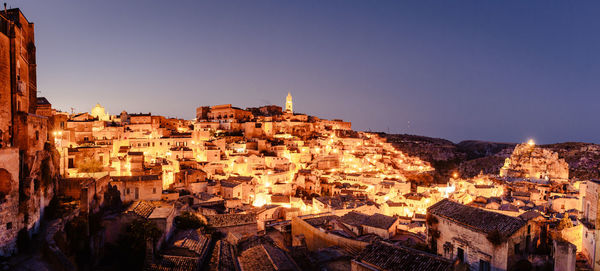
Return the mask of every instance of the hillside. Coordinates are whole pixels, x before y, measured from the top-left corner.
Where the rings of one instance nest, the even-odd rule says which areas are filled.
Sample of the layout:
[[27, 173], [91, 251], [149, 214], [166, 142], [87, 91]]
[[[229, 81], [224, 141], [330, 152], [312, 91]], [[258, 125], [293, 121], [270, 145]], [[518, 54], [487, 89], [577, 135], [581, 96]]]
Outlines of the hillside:
[[[437, 174], [446, 178], [452, 173], [457, 171], [464, 177], [472, 177], [482, 172], [486, 174], [497, 174], [504, 163], [505, 159], [511, 155], [516, 143], [503, 143], [471, 140], [463, 141], [457, 144], [445, 139], [403, 134], [391, 134], [379, 133], [399, 150], [409, 155], [418, 157], [429, 162], [436, 168]], [[571, 142], [566, 142], [538, 146], [557, 152], [560, 158], [564, 159], [569, 165], [569, 175], [571, 179], [600, 179], [600, 145], [591, 143]]]

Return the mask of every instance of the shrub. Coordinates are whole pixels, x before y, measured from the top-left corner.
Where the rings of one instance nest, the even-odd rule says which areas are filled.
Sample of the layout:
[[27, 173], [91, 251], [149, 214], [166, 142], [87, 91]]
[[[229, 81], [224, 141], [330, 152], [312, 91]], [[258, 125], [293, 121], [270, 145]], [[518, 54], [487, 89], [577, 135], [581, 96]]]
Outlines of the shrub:
[[194, 214], [190, 212], [183, 212], [182, 214], [176, 217], [175, 216], [174, 222], [175, 226], [179, 229], [183, 230], [192, 229], [197, 229], [201, 227], [205, 226], [201, 219], [200, 218]]
[[561, 231], [564, 229], [570, 228], [573, 227], [573, 224], [571, 220], [566, 213], [563, 218], [560, 221], [557, 227], [557, 230]]

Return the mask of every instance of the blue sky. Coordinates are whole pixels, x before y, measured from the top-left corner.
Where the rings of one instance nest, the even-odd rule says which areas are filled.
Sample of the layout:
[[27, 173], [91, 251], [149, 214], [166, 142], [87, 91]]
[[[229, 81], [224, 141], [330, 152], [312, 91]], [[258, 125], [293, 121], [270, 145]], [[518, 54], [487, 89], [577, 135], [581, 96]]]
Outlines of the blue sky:
[[143, 112], [192, 119], [197, 106], [230, 103], [240, 107], [274, 104], [283, 106], [287, 92], [292, 91], [296, 111], [326, 118], [339, 118], [353, 122], [354, 129], [416, 134], [446, 138], [456, 142], [467, 139], [519, 142], [531, 137], [542, 143], [569, 141], [600, 142], [600, 128], [597, 111], [600, 94], [600, 19], [600, 1], [251, 1], [22, 1], [10, 1], [9, 6], [21, 8], [28, 19], [36, 23], [38, 89], [57, 108], [64, 110], [88, 111], [99, 101], [110, 113]]

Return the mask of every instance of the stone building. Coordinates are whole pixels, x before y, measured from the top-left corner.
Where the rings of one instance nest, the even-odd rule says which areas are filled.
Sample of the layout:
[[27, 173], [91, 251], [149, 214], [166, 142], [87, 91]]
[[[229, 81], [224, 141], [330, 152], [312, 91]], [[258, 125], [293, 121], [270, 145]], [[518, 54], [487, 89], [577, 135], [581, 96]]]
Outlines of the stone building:
[[519, 261], [526, 260], [540, 231], [539, 227], [531, 220], [519, 217], [514, 217], [457, 203], [445, 198], [427, 209], [427, 216], [428, 240], [432, 250], [450, 260], [458, 260], [469, 265], [472, 270], [508, 270]]
[[248, 121], [252, 119], [253, 117], [251, 112], [235, 107], [230, 104], [226, 104], [222, 105], [218, 105], [210, 107], [203, 106], [197, 108], [197, 121], [206, 120], [223, 123], [230, 122], [237, 122]]
[[399, 218], [383, 215], [378, 213], [371, 215], [367, 215], [352, 211], [340, 217], [340, 221], [356, 234], [359, 235], [374, 234], [380, 236], [381, 238], [388, 239], [395, 235], [399, 222]]
[[17, 236], [20, 231], [30, 235], [38, 230], [39, 220], [43, 213], [43, 209], [54, 195], [54, 184], [57, 168], [55, 164], [51, 146], [48, 142], [48, 117], [36, 114], [38, 101], [37, 96], [35, 43], [34, 36], [34, 24], [29, 21], [19, 9], [0, 10], [0, 256], [9, 256], [17, 251]]
[[102, 121], [108, 121], [110, 120], [110, 116], [105, 110], [105, 108], [98, 103], [92, 108], [91, 113], [90, 111], [92, 117]]
[[290, 92], [288, 92], [288, 94], [286, 98], [285, 111], [287, 113], [293, 113], [293, 105], [292, 96]]
[[111, 184], [117, 187], [120, 192], [122, 202], [128, 202], [140, 200], [156, 201], [161, 199], [162, 191], [162, 178], [158, 175], [146, 175], [142, 176], [111, 176]]
[[600, 270], [600, 262], [597, 260], [600, 259], [600, 225], [599, 205], [600, 199], [600, 180], [590, 180], [586, 182], [585, 194], [583, 198], [583, 215], [582, 219], [584, 238], [582, 238], [582, 253], [595, 270]]

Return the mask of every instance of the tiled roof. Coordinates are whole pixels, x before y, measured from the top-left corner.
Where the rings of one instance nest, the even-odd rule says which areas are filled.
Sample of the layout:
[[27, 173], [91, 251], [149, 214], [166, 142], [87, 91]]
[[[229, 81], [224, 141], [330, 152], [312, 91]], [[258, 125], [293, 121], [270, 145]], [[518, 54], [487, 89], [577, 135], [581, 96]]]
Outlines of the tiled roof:
[[236, 187], [241, 184], [237, 182], [227, 181], [223, 180], [222, 182], [221, 180], [221, 186], [223, 187], [232, 188]]
[[274, 203], [290, 203], [290, 198], [289, 196], [279, 195], [271, 195], [271, 202]]
[[231, 176], [226, 180], [230, 181], [241, 182], [249, 182], [253, 180], [254, 178], [255, 177], [247, 176]]
[[132, 203], [132, 205], [128, 208], [126, 212], [128, 213], [132, 213], [140, 216], [144, 218], [148, 218], [154, 210], [156, 207], [150, 203], [146, 201], [137, 201]]
[[196, 230], [185, 230], [187, 231], [182, 231], [176, 234], [173, 238], [173, 242], [172, 246], [174, 247], [187, 249], [195, 253], [199, 256], [201, 256], [209, 240], [207, 237], [202, 234], [197, 232]]
[[353, 211], [351, 211], [340, 218], [340, 219], [343, 223], [355, 226], [359, 226], [363, 224], [364, 222], [368, 217], [368, 215], [367, 215]]
[[327, 216], [323, 216], [307, 218], [303, 219], [303, 220], [309, 224], [314, 227], [316, 227], [327, 224], [331, 220], [339, 218], [338, 216], [333, 215], [329, 215]]
[[367, 218], [363, 223], [366, 226], [368, 226], [381, 229], [389, 229], [397, 220], [397, 218], [377, 213], [375, 213]]
[[162, 178], [158, 175], [142, 175], [138, 176], [111, 176], [111, 179], [115, 181], [144, 181], [159, 180]]
[[44, 97], [37, 97], [37, 104], [40, 105], [50, 105], [50, 102]]
[[200, 269], [200, 265], [199, 258], [191, 257], [173, 256], [163, 255], [161, 259], [156, 263], [150, 265], [145, 268], [145, 270], [150, 271], [195, 271]]
[[458, 223], [468, 227], [474, 230], [489, 233], [493, 231], [497, 231], [507, 237], [511, 235], [526, 224], [525, 220], [490, 211], [488, 211], [475, 207], [460, 204], [447, 199], [444, 199], [428, 208], [428, 212]]
[[396, 246], [383, 242], [369, 244], [357, 257], [355, 261], [364, 263], [376, 267], [381, 270], [400, 270], [423, 271], [433, 271], [452, 270], [452, 262], [441, 257], [405, 247]]
[[218, 215], [207, 215], [208, 224], [214, 227], [224, 227], [237, 226], [251, 224], [256, 223], [256, 214], [220, 214]]
[[542, 214], [536, 211], [532, 210], [528, 211], [523, 213], [524, 214], [519, 215], [519, 217], [525, 220], [530, 220], [536, 218], [540, 216], [542, 216]]
[[243, 270], [262, 270], [267, 271], [271, 270], [274, 271], [276, 270], [271, 262], [262, 245], [260, 245], [248, 249], [241, 253], [238, 259], [240, 266]]
[[222, 240], [218, 240], [213, 251], [213, 256], [211, 259], [211, 266], [210, 270], [228, 271], [232, 271], [239, 270], [238, 263], [235, 259], [233, 253], [233, 246], [227, 242]]
[[286, 253], [286, 252], [279, 248], [269, 244], [263, 244], [262, 246], [271, 260], [274, 266], [275, 265], [277, 270], [298, 270], [297, 266], [293, 261]]
[[376, 213], [371, 216], [352, 211], [341, 217], [340, 219], [343, 223], [355, 226], [362, 226], [362, 225], [376, 228], [385, 229], [389, 229], [397, 219], [397, 218]]
[[259, 244], [261, 245], [254, 246], [243, 251], [238, 258], [240, 265], [243, 270], [299, 270], [295, 263], [287, 256], [285, 252], [277, 248], [270, 244]]

